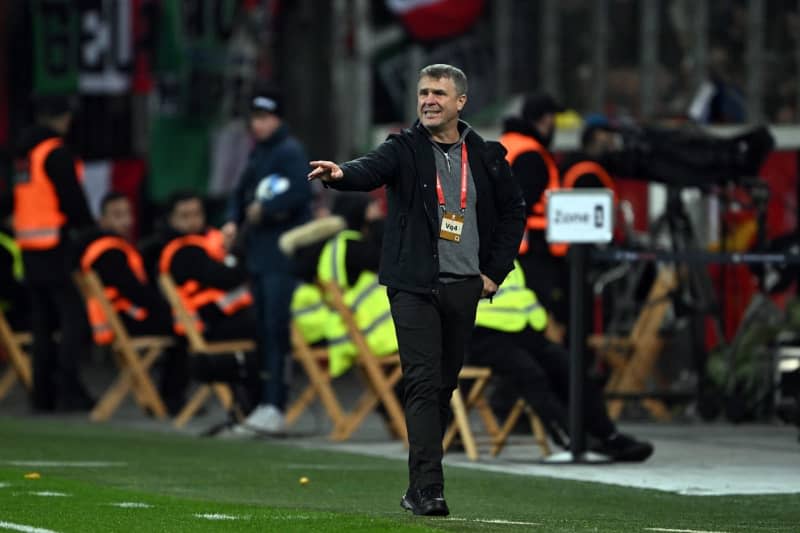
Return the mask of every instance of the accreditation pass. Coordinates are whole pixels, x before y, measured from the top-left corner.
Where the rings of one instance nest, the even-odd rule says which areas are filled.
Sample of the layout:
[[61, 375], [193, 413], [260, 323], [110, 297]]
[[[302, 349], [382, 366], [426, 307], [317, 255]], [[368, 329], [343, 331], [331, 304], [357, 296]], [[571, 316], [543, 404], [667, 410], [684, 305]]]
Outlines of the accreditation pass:
[[443, 215], [440, 231], [440, 238], [457, 243], [460, 242], [464, 221], [464, 216], [460, 214], [449, 212], [445, 212]]

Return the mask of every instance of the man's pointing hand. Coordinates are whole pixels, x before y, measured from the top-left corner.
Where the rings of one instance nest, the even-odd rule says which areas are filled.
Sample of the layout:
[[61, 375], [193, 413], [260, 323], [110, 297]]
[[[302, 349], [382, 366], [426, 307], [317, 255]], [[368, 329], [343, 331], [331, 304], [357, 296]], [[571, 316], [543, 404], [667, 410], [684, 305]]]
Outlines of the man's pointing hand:
[[319, 161], [312, 161], [308, 164], [315, 168], [308, 174], [308, 180], [311, 181], [315, 179], [319, 179], [324, 182], [328, 182], [341, 180], [343, 176], [343, 171], [335, 162], [318, 160]]

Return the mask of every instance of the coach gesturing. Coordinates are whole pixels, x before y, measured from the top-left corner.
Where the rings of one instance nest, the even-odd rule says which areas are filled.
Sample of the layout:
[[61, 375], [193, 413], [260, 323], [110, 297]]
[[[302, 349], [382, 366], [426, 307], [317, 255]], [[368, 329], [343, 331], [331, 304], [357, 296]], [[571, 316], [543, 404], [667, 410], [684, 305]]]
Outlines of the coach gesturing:
[[410, 128], [391, 136], [373, 152], [340, 166], [330, 161], [312, 161], [309, 179], [319, 179], [337, 190], [370, 190], [386, 185], [388, 208], [380, 267], [380, 282], [387, 286], [398, 340], [404, 379], [404, 407], [409, 439], [409, 486], [400, 505], [420, 515], [445, 515], [450, 514], [443, 495], [442, 440], [450, 415], [449, 404], [473, 326], [477, 303], [480, 297], [490, 297], [510, 271], [522, 236], [525, 217], [523, 198], [504, 158], [505, 150], [497, 143], [485, 141], [458, 117], [467, 100], [467, 81], [463, 72], [454, 66], [438, 64], [421, 69], [418, 81], [418, 121]]

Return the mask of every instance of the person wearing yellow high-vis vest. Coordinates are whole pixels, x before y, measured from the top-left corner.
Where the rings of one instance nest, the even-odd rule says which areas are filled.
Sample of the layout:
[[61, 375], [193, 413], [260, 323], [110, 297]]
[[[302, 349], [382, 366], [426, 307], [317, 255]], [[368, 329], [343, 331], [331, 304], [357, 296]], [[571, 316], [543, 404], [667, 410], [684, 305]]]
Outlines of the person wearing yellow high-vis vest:
[[[342, 289], [344, 303], [350, 307], [357, 323], [374, 355], [381, 356], [397, 353], [397, 342], [385, 289], [377, 280], [377, 249], [374, 244], [366, 240], [361, 232], [346, 227], [363, 228], [368, 199], [360, 195], [338, 195], [333, 208], [348, 218], [348, 223], [338, 216], [326, 217], [299, 227], [284, 234], [280, 242], [283, 251], [292, 256], [296, 274], [303, 282], [294, 293], [292, 312], [294, 322], [307, 342], [312, 343], [323, 341], [329, 348], [329, 369], [332, 376], [342, 375], [351, 367], [358, 351], [349, 336], [343, 319], [332, 310], [313, 281], [336, 283]], [[343, 213], [343, 204], [352, 204], [345, 210], [357, 213]]]
[[[547, 325], [548, 315], [533, 291], [526, 288], [524, 273], [516, 261], [515, 268], [502, 284], [491, 302], [481, 301], [478, 306], [475, 329], [467, 358], [471, 364], [490, 367], [492, 372], [506, 385], [497, 389], [513, 396], [512, 401], [521, 396], [536, 411], [554, 442], [565, 449], [569, 444], [568, 425], [569, 367], [568, 354], [564, 348], [548, 340], [543, 333]], [[643, 461], [652, 454], [653, 445], [619, 433], [607, 414], [601, 389], [588, 379], [584, 389], [586, 426], [592, 449], [619, 461]]]
[[[317, 275], [320, 282], [334, 282], [342, 289], [344, 302], [352, 311], [356, 322], [373, 354], [379, 357], [397, 353], [398, 346], [385, 286], [380, 285], [375, 271], [362, 270], [354, 281], [348, 278], [345, 260], [347, 247], [354, 241], [360, 241], [362, 237], [361, 233], [353, 230], [344, 230], [325, 243], [320, 255]], [[357, 355], [357, 349], [347, 332], [344, 322], [340, 319], [329, 321], [326, 329], [331, 375], [335, 377], [341, 375], [349, 369]]]

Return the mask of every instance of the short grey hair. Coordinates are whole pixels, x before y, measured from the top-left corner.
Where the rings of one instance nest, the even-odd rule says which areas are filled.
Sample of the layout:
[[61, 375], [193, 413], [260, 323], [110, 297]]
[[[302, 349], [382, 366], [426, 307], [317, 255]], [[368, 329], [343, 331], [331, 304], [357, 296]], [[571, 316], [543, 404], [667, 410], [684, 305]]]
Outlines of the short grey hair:
[[420, 70], [419, 74], [418, 81], [424, 77], [429, 77], [437, 80], [443, 78], [448, 78], [453, 81], [458, 95], [466, 95], [468, 88], [467, 78], [462, 70], [454, 66], [446, 64], [433, 64], [427, 66]]

